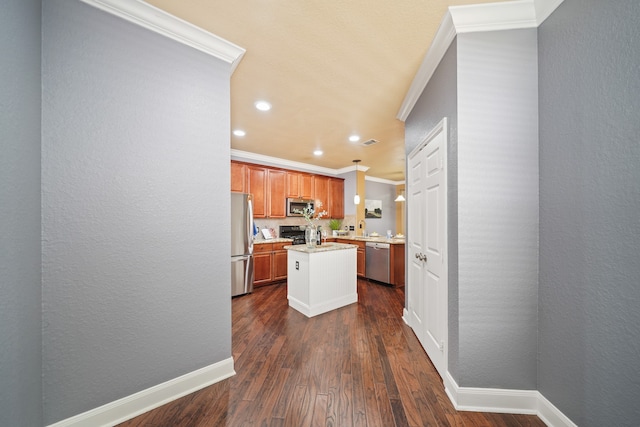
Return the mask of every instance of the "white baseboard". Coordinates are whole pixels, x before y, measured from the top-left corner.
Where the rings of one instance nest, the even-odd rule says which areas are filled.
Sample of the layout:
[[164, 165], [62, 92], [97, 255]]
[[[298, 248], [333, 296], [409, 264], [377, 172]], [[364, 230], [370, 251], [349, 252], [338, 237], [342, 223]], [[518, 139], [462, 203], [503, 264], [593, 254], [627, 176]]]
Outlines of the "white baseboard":
[[113, 426], [118, 424], [191, 393], [235, 375], [233, 357], [224, 360], [181, 376], [126, 397], [50, 425], [49, 427], [80, 427]]
[[444, 380], [445, 390], [456, 410], [465, 411], [524, 414], [536, 415], [550, 427], [578, 427], [574, 423], [552, 404], [538, 390], [521, 390], [499, 389], [459, 387], [448, 372]]
[[409, 320], [409, 313], [407, 309], [405, 307], [403, 310], [403, 314], [402, 319], [406, 325], [411, 326]]

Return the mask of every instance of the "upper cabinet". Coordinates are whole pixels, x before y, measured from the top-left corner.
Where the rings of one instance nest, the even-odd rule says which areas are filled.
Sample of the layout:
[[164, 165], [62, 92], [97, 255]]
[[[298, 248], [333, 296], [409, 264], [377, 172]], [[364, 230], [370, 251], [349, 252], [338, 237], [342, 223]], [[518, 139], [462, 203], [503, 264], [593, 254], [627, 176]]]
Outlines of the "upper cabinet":
[[291, 171], [287, 171], [287, 182], [286, 197], [306, 199], [314, 199], [313, 182], [313, 175], [307, 173]]
[[268, 172], [268, 211], [267, 217], [272, 218], [286, 218], [286, 201], [285, 192], [287, 176], [287, 171], [271, 169]]
[[246, 165], [242, 163], [231, 162], [231, 192], [246, 192]]
[[231, 161], [231, 191], [251, 193], [253, 197], [254, 218], [286, 218], [286, 198], [312, 199], [321, 201], [323, 210], [327, 211], [325, 218], [344, 218], [344, 179], [270, 167], [254, 164]]
[[263, 218], [267, 217], [267, 184], [268, 170], [267, 168], [254, 165], [247, 165], [247, 179], [246, 192], [252, 194], [253, 210], [254, 218]]
[[[316, 205], [316, 210], [322, 211], [323, 210], [327, 212], [327, 217], [331, 217], [329, 202], [328, 197], [328, 188], [329, 178], [324, 176], [315, 176], [313, 181], [314, 185], [314, 197]], [[318, 206], [321, 202], [321, 207]]]
[[331, 218], [344, 218], [344, 180], [339, 178], [329, 178], [328, 187], [329, 213]]

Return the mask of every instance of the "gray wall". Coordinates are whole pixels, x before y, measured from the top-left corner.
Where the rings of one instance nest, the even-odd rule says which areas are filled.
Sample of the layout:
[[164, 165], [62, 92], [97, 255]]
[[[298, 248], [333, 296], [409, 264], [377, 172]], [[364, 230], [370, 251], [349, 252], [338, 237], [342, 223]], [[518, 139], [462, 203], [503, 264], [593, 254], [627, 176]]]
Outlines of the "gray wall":
[[[407, 119], [405, 123], [405, 131], [406, 151], [407, 155], [420, 144], [424, 141], [430, 131], [446, 116], [448, 121], [447, 170], [448, 191], [447, 198], [448, 220], [448, 262], [449, 266], [448, 277], [449, 300], [448, 315], [448, 339], [449, 343], [448, 368], [454, 378], [458, 379], [458, 342], [459, 338], [458, 327], [458, 287], [457, 210], [457, 145], [458, 135], [457, 90], [457, 40], [454, 39]], [[412, 285], [407, 282], [406, 286], [405, 299], [409, 294], [408, 288]], [[405, 211], [409, 210], [411, 201], [407, 199]], [[406, 230], [407, 235], [411, 230]]]
[[[396, 234], [395, 227], [395, 204], [394, 200], [396, 196], [395, 191], [395, 185], [366, 180], [365, 183], [365, 190], [366, 194], [361, 203], [366, 199], [382, 201], [382, 216], [380, 219], [374, 218], [366, 218], [366, 233], [376, 232], [384, 236], [387, 230], [391, 230], [392, 234]], [[355, 207], [353, 204], [351, 197], [351, 205]]]
[[53, 423], [211, 364], [231, 357], [231, 336], [229, 242], [225, 232], [229, 226], [229, 97], [230, 65], [74, 0], [49, 0], [43, 3], [42, 237], [44, 422]]
[[2, 60], [0, 67], [0, 189], [0, 426], [42, 426], [42, 391], [41, 368], [42, 341], [41, 332], [40, 177], [40, 110], [41, 0], [4, 1], [0, 18], [0, 56]]
[[538, 276], [538, 127], [537, 29], [458, 34], [458, 237], [459, 385], [469, 387], [491, 387], [511, 389], [536, 389], [537, 296]]
[[445, 116], [449, 119], [448, 184], [449, 339], [448, 369], [459, 386], [516, 389], [536, 389], [538, 188], [537, 81], [537, 30], [518, 30], [460, 34], [450, 47], [406, 122], [405, 136], [408, 153], [424, 140], [427, 133]]
[[636, 426], [640, 417], [640, 252], [640, 28], [640, 3], [636, 0], [624, 0], [613, 2], [566, 0], [539, 28], [540, 95], [540, 188], [539, 391], [579, 426]]

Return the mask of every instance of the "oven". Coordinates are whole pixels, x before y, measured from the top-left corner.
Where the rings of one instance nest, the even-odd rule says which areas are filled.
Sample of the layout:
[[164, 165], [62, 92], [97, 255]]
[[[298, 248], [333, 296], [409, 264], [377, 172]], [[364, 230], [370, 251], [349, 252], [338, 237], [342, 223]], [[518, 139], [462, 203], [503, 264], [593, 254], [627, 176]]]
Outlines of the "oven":
[[305, 244], [305, 226], [300, 226], [298, 225], [294, 226], [290, 226], [284, 225], [279, 227], [279, 237], [284, 238], [288, 238], [293, 239], [292, 245]]

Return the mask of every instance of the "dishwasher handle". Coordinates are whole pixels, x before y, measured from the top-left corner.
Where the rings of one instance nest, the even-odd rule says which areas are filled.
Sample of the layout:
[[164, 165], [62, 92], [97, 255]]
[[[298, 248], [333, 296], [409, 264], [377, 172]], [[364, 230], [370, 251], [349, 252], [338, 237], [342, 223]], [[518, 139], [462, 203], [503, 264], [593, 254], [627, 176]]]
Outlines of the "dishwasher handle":
[[390, 248], [390, 244], [386, 243], [372, 242], [367, 242], [366, 245], [366, 247], [374, 249], [388, 249]]

